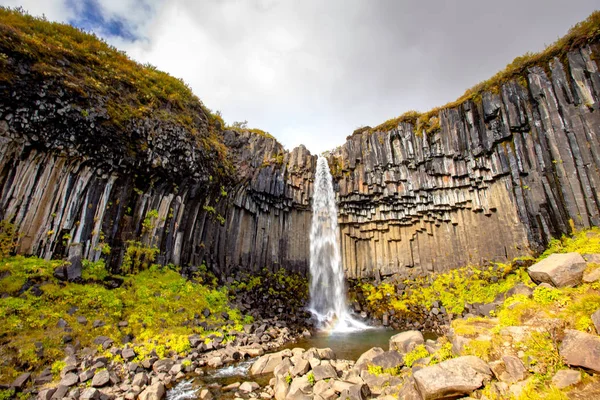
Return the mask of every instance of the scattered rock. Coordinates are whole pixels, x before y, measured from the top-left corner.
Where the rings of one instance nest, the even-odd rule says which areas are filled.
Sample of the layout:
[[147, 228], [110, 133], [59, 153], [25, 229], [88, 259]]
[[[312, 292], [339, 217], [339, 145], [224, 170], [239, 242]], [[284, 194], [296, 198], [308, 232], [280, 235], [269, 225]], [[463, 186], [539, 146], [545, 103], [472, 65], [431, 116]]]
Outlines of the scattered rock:
[[145, 388], [139, 395], [139, 400], [162, 400], [165, 395], [165, 385], [161, 382], [157, 382]]
[[63, 385], [70, 387], [75, 385], [79, 382], [79, 378], [75, 373], [69, 372], [61, 379], [60, 384]]
[[566, 330], [564, 339], [560, 346], [559, 351], [560, 354], [565, 360], [568, 365], [584, 367], [595, 371], [596, 372], [600, 372], [600, 337], [579, 331], [575, 330]]
[[202, 389], [199, 394], [199, 398], [202, 400], [213, 400], [214, 398], [211, 392], [207, 389]]
[[407, 353], [413, 350], [416, 346], [424, 343], [424, 339], [422, 333], [419, 331], [407, 331], [395, 335], [390, 338], [389, 343], [389, 351], [397, 351], [403, 354]]
[[581, 381], [581, 374], [579, 371], [567, 369], [558, 371], [553, 377], [552, 380], [553, 385], [560, 389], [577, 384]]
[[250, 393], [255, 391], [259, 389], [261, 387], [255, 382], [244, 382], [239, 386], [239, 390], [243, 392]]
[[596, 333], [600, 335], [600, 308], [591, 315], [591, 318], [596, 330]]
[[324, 364], [317, 366], [312, 370], [314, 377], [315, 381], [320, 381], [325, 379], [338, 378], [337, 373], [335, 369], [332, 365], [328, 364]]
[[80, 400], [96, 400], [101, 398], [101, 394], [97, 389], [93, 388], [88, 388], [84, 390], [83, 391], [80, 396]]
[[110, 382], [110, 375], [108, 370], [104, 369], [103, 370], [97, 371], [94, 376], [92, 380], [92, 386], [96, 388], [98, 387], [102, 387], [106, 385]]
[[426, 367], [414, 373], [414, 378], [419, 392], [424, 400], [442, 399], [466, 395], [483, 386], [486, 381], [490, 379], [492, 373], [486, 363], [477, 357], [473, 356], [465, 356], [445, 361], [437, 365]]
[[597, 281], [600, 280], [600, 268], [596, 268], [589, 272], [584, 272], [583, 278], [583, 282], [586, 283], [592, 283]]
[[12, 382], [11, 387], [19, 391], [23, 389], [28, 381], [30, 380], [31, 374], [32, 373], [23, 373]]
[[378, 355], [372, 359], [372, 363], [377, 366], [381, 366], [384, 370], [386, 369], [400, 367], [404, 365], [404, 358], [401, 354], [396, 351], [389, 351]]
[[369, 362], [370, 363], [377, 356], [384, 353], [384, 350], [378, 347], [375, 347], [368, 350], [359, 357], [355, 364], [355, 369], [359, 370], [366, 369]]
[[528, 268], [528, 273], [533, 280], [539, 283], [544, 282], [552, 285], [556, 287], [572, 287], [582, 283], [583, 273], [587, 265], [582, 256], [578, 253], [566, 253], [564, 254], [553, 254]]
[[133, 348], [127, 347], [123, 349], [121, 353], [122, 358], [126, 361], [132, 361], [136, 356], [136, 354]]

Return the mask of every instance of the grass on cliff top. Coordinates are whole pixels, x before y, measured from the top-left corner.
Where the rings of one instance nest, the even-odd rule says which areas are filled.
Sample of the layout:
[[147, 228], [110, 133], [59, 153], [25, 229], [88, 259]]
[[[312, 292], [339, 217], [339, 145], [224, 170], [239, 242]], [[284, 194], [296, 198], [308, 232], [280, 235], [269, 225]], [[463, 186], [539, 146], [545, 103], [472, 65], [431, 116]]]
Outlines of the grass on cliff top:
[[[77, 284], [58, 282], [51, 274], [62, 261], [46, 261], [35, 257], [27, 258], [18, 256], [0, 260], [0, 291], [9, 295], [0, 299], [0, 383], [11, 382], [20, 372], [40, 370], [63, 358], [63, 338], [67, 335], [87, 346], [97, 347], [92, 341], [98, 336], [109, 336], [117, 345], [125, 335], [133, 335], [136, 353], [140, 360], [154, 349], [161, 358], [172, 352], [179, 353], [189, 350], [188, 336], [195, 333], [205, 335], [213, 333], [223, 336], [233, 330], [238, 331], [242, 329], [242, 324], [251, 322], [251, 318], [244, 318], [238, 310], [230, 308], [226, 289], [216, 289], [186, 280], [175, 270], [153, 266], [148, 270], [124, 278], [124, 284], [119, 288], [110, 290], [98, 283]], [[39, 283], [43, 294], [37, 298], [30, 290], [20, 293], [22, 285], [27, 281]], [[67, 322], [72, 331], [68, 332], [56, 326], [61, 318]], [[206, 331], [193, 323], [194, 319], [206, 322], [210, 328]], [[227, 312], [234, 325], [226, 325], [221, 312]], [[36, 341], [43, 345], [43, 354], [36, 354]], [[96, 328], [92, 327], [94, 320], [101, 320], [106, 325]], [[204, 307], [212, 311], [207, 319], [201, 314]], [[88, 322], [84, 325], [76, 320], [82, 315]], [[73, 307], [79, 308], [71, 316], [66, 312]], [[127, 321], [128, 327], [117, 327], [120, 321]], [[98, 264], [86, 266], [98, 270]]]
[[548, 62], [555, 57], [562, 58], [570, 51], [590, 43], [600, 41], [600, 11], [594, 11], [588, 18], [571, 27], [567, 34], [540, 52], [535, 53], [529, 52], [516, 58], [502, 70], [487, 80], [479, 83], [469, 89], [460, 97], [456, 100], [447, 104], [424, 113], [409, 111], [398, 117], [390, 119], [373, 128], [367, 129], [368, 132], [386, 132], [397, 128], [399, 124], [404, 122], [411, 123], [419, 134], [424, 130], [429, 134], [437, 132], [440, 128], [437, 116], [441, 110], [456, 107], [469, 100], [479, 100], [484, 92], [491, 92], [498, 93], [502, 85], [511, 80], [517, 79], [522, 82], [528, 68], [535, 66], [545, 67]]
[[208, 117], [210, 137], [200, 136], [205, 147], [215, 149], [221, 154], [226, 150], [215, 133], [225, 126], [220, 116], [211, 113], [193, 93], [189, 86], [182, 80], [161, 71], [149, 64], [142, 65], [130, 59], [125, 53], [110, 45], [94, 34], [87, 33], [70, 25], [48, 21], [43, 17], [31, 16], [21, 9], [0, 8], [0, 64], [1, 68], [0, 81], [9, 82], [18, 78], [14, 63], [25, 62], [31, 66], [33, 71], [47, 80], [55, 79], [62, 83], [65, 89], [85, 98], [93, 94], [108, 96], [106, 104], [111, 123], [122, 129], [134, 119], [150, 117], [172, 122], [184, 126], [194, 135], [199, 136], [203, 113]]

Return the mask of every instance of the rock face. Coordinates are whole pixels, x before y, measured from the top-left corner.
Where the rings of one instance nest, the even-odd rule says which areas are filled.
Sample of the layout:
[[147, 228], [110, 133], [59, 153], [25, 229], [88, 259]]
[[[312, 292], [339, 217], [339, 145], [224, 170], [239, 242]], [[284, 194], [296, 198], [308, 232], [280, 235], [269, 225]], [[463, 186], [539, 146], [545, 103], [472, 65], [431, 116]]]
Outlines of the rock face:
[[587, 265], [585, 261], [581, 255], [577, 253], [568, 253], [564, 254], [552, 254], [547, 258], [535, 264], [528, 268], [528, 273], [533, 280], [539, 283], [547, 283], [557, 287], [571, 287], [580, 284], [582, 280], [584, 271]]
[[[115, 124], [107, 110], [111, 99], [98, 93], [83, 94], [38, 71], [34, 62], [16, 49], [4, 49], [6, 72], [19, 78], [0, 84], [0, 219], [12, 220], [19, 232], [18, 253], [68, 259], [72, 263], [56, 272], [66, 279], [80, 279], [81, 260], [105, 259], [112, 270], [118, 270], [130, 241], [158, 248], [157, 262], [185, 266], [191, 273], [204, 264], [225, 279], [237, 270], [252, 271], [283, 268], [304, 273], [308, 266], [311, 194], [316, 159], [302, 146], [288, 152], [273, 138], [253, 132], [227, 130], [211, 122], [211, 118], [198, 102], [192, 129], [176, 122], [152, 117], [134, 118], [122, 125]], [[570, 231], [570, 220], [577, 229], [599, 224], [600, 154], [598, 44], [571, 50], [564, 59], [529, 68], [525, 74], [503, 84], [497, 92], [483, 92], [480, 98], [439, 110], [430, 120], [436, 119], [435, 129], [422, 129], [410, 121], [377, 131], [358, 130], [343, 145], [328, 154], [338, 198], [343, 264], [349, 278], [421, 274], [492, 260], [503, 261], [540, 249], [550, 238]]]
[[528, 249], [539, 250], [552, 237], [568, 232], [570, 219], [577, 229], [599, 224], [600, 156], [600, 123], [599, 102], [600, 76], [597, 63], [598, 45], [570, 51], [564, 61], [554, 58], [547, 64], [529, 68], [525, 75], [502, 85], [498, 93], [484, 92], [481, 99], [442, 109], [435, 116], [439, 122], [439, 129], [416, 131], [415, 123], [405, 122], [388, 131], [357, 131], [340, 147], [330, 154], [329, 162], [336, 173], [344, 265], [350, 278], [376, 275], [426, 273], [489, 260], [506, 260], [527, 253]]

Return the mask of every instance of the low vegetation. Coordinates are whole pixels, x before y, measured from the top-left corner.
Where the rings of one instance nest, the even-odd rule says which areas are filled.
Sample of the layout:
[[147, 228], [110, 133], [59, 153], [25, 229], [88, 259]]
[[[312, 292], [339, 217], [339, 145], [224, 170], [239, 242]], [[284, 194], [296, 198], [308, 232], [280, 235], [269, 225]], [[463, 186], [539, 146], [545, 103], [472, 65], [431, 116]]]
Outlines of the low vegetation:
[[[94, 338], [101, 335], [106, 336], [118, 343], [126, 336], [134, 338], [135, 350], [139, 360], [154, 351], [162, 358], [170, 353], [180, 353], [189, 349], [188, 336], [192, 334], [225, 336], [231, 331], [240, 331], [243, 323], [251, 322], [252, 318], [246, 318], [236, 309], [230, 307], [227, 291], [184, 279], [174, 267], [160, 267], [154, 264], [138, 273], [123, 277], [114, 277], [122, 280], [122, 286], [110, 290], [101, 283], [107, 275], [102, 262], [84, 264], [84, 277], [88, 283], [62, 283], [53, 278], [53, 272], [63, 261], [46, 261], [35, 257], [27, 258], [18, 256], [3, 259], [0, 263], [0, 291], [5, 294], [0, 300], [0, 357], [0, 382], [11, 381], [20, 370], [36, 370], [48, 366], [64, 357], [63, 350], [65, 342], [79, 340], [82, 346], [98, 346], [93, 343]], [[65, 322], [72, 329], [68, 333], [61, 327]], [[201, 312], [205, 309], [211, 310], [207, 317]], [[41, 292], [33, 289], [34, 284]]]

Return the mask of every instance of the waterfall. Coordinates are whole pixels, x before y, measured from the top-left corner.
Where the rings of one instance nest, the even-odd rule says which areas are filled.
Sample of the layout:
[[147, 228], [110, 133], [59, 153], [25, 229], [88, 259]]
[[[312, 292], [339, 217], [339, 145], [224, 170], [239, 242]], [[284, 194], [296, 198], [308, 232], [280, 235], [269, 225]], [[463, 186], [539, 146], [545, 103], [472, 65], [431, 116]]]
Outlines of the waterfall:
[[351, 318], [346, 302], [346, 295], [341, 257], [338, 241], [339, 232], [337, 221], [337, 212], [331, 174], [326, 158], [319, 156], [318, 158], [314, 184], [313, 205], [313, 213], [310, 237], [310, 301], [309, 310], [316, 317], [319, 328], [324, 328], [336, 331], [348, 331], [369, 328], [364, 324]]

